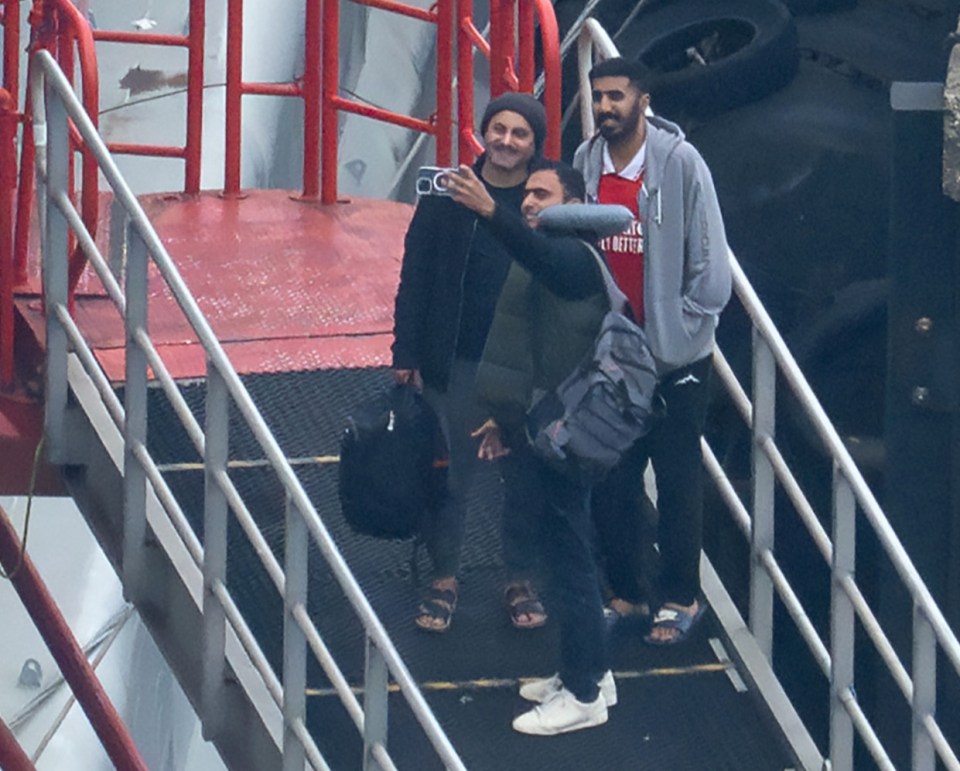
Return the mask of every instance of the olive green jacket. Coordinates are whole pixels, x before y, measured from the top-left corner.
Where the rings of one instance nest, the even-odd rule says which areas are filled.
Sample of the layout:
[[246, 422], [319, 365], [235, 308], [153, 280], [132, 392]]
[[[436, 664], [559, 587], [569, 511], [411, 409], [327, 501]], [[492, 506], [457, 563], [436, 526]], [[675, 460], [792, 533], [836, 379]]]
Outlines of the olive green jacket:
[[572, 237], [543, 235], [527, 228], [515, 215], [508, 218], [495, 214], [492, 223], [494, 231], [504, 241], [514, 260], [500, 295], [477, 375], [477, 396], [508, 436], [523, 425], [525, 416], [539, 392], [552, 390], [570, 374], [591, 350], [602, 320], [609, 308], [604, 282], [591, 248], [582, 240]]

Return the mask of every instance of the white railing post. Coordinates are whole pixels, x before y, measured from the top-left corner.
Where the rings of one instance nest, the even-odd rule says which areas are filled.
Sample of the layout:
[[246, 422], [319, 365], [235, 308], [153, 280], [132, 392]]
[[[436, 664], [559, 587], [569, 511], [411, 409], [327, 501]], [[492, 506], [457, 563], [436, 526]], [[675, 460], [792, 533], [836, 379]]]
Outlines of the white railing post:
[[591, 86], [588, 75], [593, 65], [594, 40], [589, 19], [581, 31], [577, 43], [578, 55], [577, 59], [578, 71], [578, 88], [581, 125], [581, 136], [585, 138], [592, 136], [595, 127], [592, 111], [592, 97]]
[[202, 721], [204, 738], [211, 739], [218, 735], [222, 716], [221, 696], [225, 678], [225, 611], [216, 592], [216, 586], [226, 583], [228, 503], [219, 479], [220, 474], [226, 474], [229, 451], [229, 394], [225, 381], [215, 364], [207, 360], [207, 388], [205, 404], [205, 433], [204, 474], [205, 483], [204, 518], [203, 599], [202, 603], [203, 623], [203, 648]]
[[773, 552], [775, 531], [774, 518], [775, 474], [764, 445], [773, 440], [775, 431], [776, 381], [776, 365], [770, 346], [755, 326], [753, 332], [752, 416], [752, 479], [753, 511], [751, 535], [750, 592], [749, 625], [760, 649], [768, 660], [772, 660], [773, 632], [773, 582], [764, 564], [764, 555]]
[[144, 546], [146, 539], [146, 474], [137, 456], [138, 448], [145, 446], [147, 438], [148, 395], [147, 391], [148, 367], [145, 353], [137, 341], [139, 331], [146, 332], [148, 319], [147, 296], [149, 252], [143, 238], [134, 228], [129, 228], [127, 240], [127, 270], [125, 280], [125, 324], [126, 346], [125, 350], [124, 467], [123, 479], [124, 489], [123, 582], [125, 599], [135, 602], [143, 593]]
[[[594, 64], [594, 52], [598, 53], [601, 61], [619, 56], [618, 49], [609, 34], [596, 19], [586, 18], [577, 38], [578, 93], [581, 122], [581, 135], [584, 140], [592, 137], [595, 131], [595, 124], [592, 108], [592, 90], [588, 75]], [[653, 114], [648, 107], [647, 115]], [[640, 0], [639, 6], [645, 0]]]
[[67, 335], [57, 316], [57, 306], [66, 308], [68, 304], [68, 265], [69, 261], [68, 226], [65, 216], [54, 203], [57, 198], [68, 194], [70, 153], [67, 114], [62, 98], [53, 88], [46, 88], [47, 135], [38, 138], [38, 162], [46, 146], [46, 175], [39, 173], [37, 178], [44, 181], [45, 192], [44, 257], [43, 279], [46, 317], [46, 332], [45, 415], [44, 426], [47, 456], [55, 464], [66, 455], [65, 418], [67, 402]]
[[369, 636], [366, 637], [366, 655], [363, 704], [364, 708], [364, 758], [363, 771], [382, 771], [382, 767], [374, 756], [374, 748], [378, 743], [386, 748], [388, 724], [388, 695], [389, 673], [383, 656]]
[[833, 558], [831, 588], [831, 610], [830, 614], [831, 646], [830, 756], [833, 771], [853, 771], [854, 725], [845, 702], [854, 697], [854, 673], [855, 613], [853, 604], [843, 584], [855, 576], [856, 502], [851, 486], [838, 467], [834, 463], [833, 482]]
[[115, 198], [111, 201], [110, 210], [109, 241], [108, 263], [111, 273], [118, 283], [122, 281], [126, 256], [127, 231], [129, 219], [122, 201]]
[[930, 734], [925, 725], [926, 717], [935, 715], [937, 691], [937, 641], [932, 625], [921, 607], [914, 602], [913, 615], [913, 643], [911, 672], [913, 685], [912, 712], [912, 771], [933, 771], [936, 765], [936, 757], [933, 743]]
[[309, 535], [303, 517], [288, 495], [286, 505], [283, 664], [283, 704], [284, 726], [283, 751], [283, 771], [303, 771], [305, 760], [305, 749], [295, 730], [296, 723], [305, 721], [306, 701], [307, 644], [306, 637], [295, 616], [296, 608], [306, 606], [308, 590], [308, 555]]

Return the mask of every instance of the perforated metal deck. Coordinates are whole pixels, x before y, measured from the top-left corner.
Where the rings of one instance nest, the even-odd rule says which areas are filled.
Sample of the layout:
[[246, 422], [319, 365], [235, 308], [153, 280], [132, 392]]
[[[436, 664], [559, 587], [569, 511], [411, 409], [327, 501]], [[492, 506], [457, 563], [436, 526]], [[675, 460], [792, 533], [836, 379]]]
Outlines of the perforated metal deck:
[[[331, 462], [349, 409], [387, 385], [393, 301], [410, 206], [367, 200], [329, 207], [291, 200], [285, 191], [255, 191], [245, 198], [150, 196], [143, 203], [185, 279], [287, 455], [323, 519], [461, 756], [470, 769], [715, 769], [775, 771], [793, 766], [791, 756], [753, 694], [736, 690], [728, 665], [708, 642], [720, 632], [709, 614], [690, 642], [681, 648], [655, 649], [642, 645], [638, 634], [617, 634], [612, 640], [613, 666], [619, 677], [620, 702], [604, 727], [551, 739], [531, 738], [513, 732], [509, 722], [525, 706], [516, 694], [516, 678], [550, 674], [557, 654], [555, 624], [529, 633], [512, 629], [500, 604], [502, 573], [498, 544], [499, 484], [493, 468], [478, 481], [468, 519], [460, 603], [450, 632], [439, 636], [419, 632], [411, 623], [418, 596], [409, 543], [384, 542], [354, 535], [341, 519], [336, 496], [337, 466]], [[236, 523], [231, 521], [227, 586], [277, 672], [281, 667], [283, 602]], [[203, 475], [197, 455], [160, 388], [151, 390], [149, 447], [202, 540]], [[204, 407], [204, 355], [155, 274], [150, 278], [150, 335], [202, 425]], [[310, 559], [309, 609], [322, 635], [351, 682], [362, 683], [364, 660], [363, 633], [318, 553]], [[361, 740], [318, 666], [310, 664], [308, 724], [332, 769], [360, 768]], [[123, 380], [123, 330], [101, 289], [85, 278], [74, 315], [109, 378]], [[255, 464], [240, 464], [229, 471], [276, 555], [282, 559], [284, 497], [272, 471]], [[401, 697], [391, 698], [389, 746], [401, 769], [432, 769], [440, 765]], [[26, 294], [17, 299], [23, 337], [42, 354], [43, 318], [37, 299]], [[234, 460], [258, 460], [257, 443], [236, 418], [230, 428], [230, 453]], [[422, 553], [417, 564], [423, 574], [429, 569]], [[99, 241], [110, 227], [105, 216]]]
[[[516, 694], [517, 678], [550, 674], [557, 655], [556, 625], [529, 632], [512, 629], [498, 599], [503, 575], [498, 542], [499, 483], [493, 471], [480, 478], [471, 501], [459, 606], [449, 633], [437, 636], [415, 630], [412, 620], [418, 594], [410, 562], [411, 542], [387, 542], [354, 535], [344, 524], [336, 498], [337, 465], [323, 462], [299, 464], [297, 473], [454, 744], [470, 769], [717, 769], [771, 771], [792, 767], [793, 760], [752, 694], [735, 688], [736, 675], [710, 644], [720, 631], [709, 615], [688, 644], [677, 648], [652, 648], [641, 643], [639, 631], [614, 633], [610, 644], [621, 699], [606, 726], [555, 738], [526, 737], [512, 731], [510, 721], [525, 705]], [[338, 435], [350, 407], [387, 383], [386, 371], [355, 369], [251, 376], [245, 381], [290, 458], [335, 454]], [[237, 530], [232, 533], [228, 584], [278, 672], [281, 658], [282, 602]], [[318, 555], [312, 555], [309, 610], [351, 683], [363, 683], [363, 633]], [[333, 769], [359, 768], [362, 746], [356, 731], [318, 666], [310, 672], [309, 725]], [[261, 468], [236, 468], [230, 472], [251, 504], [276, 554], [282, 558], [283, 502], [271, 472]], [[429, 769], [440, 767], [399, 694], [391, 699], [389, 747], [400, 768]], [[202, 502], [202, 471], [186, 469], [166, 472], [182, 503]], [[159, 440], [152, 449], [168, 463], [197, 460], [176, 432], [150, 432]], [[235, 459], [256, 459], [255, 444], [237, 428], [230, 441]], [[150, 417], [152, 425], [171, 425], [164, 397], [156, 391]], [[203, 383], [183, 386], [188, 400], [202, 416]], [[429, 569], [422, 549], [417, 560], [422, 574]], [[195, 526], [199, 526], [200, 506], [192, 508]]]

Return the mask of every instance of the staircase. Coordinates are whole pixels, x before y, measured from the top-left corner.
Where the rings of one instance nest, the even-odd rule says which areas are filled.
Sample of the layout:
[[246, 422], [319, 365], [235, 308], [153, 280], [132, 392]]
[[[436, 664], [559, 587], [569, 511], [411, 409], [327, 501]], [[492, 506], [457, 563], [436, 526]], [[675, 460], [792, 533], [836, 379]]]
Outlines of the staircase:
[[[465, 768], [341, 554], [292, 465], [263, 418], [135, 196], [131, 193], [68, 81], [50, 55], [41, 51], [33, 56], [32, 78], [43, 245], [46, 330], [45, 433], [48, 453], [122, 579], [126, 597], [135, 604], [200, 715], [205, 733], [231, 768], [292, 769], [331, 767], [306, 727], [308, 657], [323, 670], [362, 739], [364, 769], [397, 767], [387, 748], [389, 682], [394, 681], [439, 762], [449, 769]], [[889, 754], [856, 694], [855, 635], [865, 634], [902, 693], [909, 712], [913, 769], [958, 768], [955, 728], [937, 722], [937, 658], [947, 663], [945, 678], [960, 677], [960, 646], [732, 254], [737, 295], [754, 325], [750, 392], [743, 388], [721, 353], [715, 355], [716, 370], [751, 435], [751, 487], [748, 506], [705, 441], [705, 466], [749, 549], [749, 595], [745, 606], [727, 588], [709, 558], [704, 558], [704, 591], [742, 674], [766, 705], [800, 768], [851, 769], [859, 745], [879, 767], [893, 767]], [[122, 399], [69, 310], [68, 254], [75, 238], [121, 318], [126, 338]], [[321, 555], [362, 630], [365, 664], [361, 703], [307, 611], [309, 549]], [[912, 665], [908, 672], [877, 619], [856, 579], [857, 525], [871, 530], [913, 604]], [[158, 273], [203, 350], [205, 390], [202, 411], [189, 404], [148, 334], [148, 285]], [[123, 287], [70, 201], [70, 120], [91, 153], [125, 223], [122, 245], [110, 245], [124, 256]], [[830, 513], [817, 512], [775, 441], [776, 395], [781, 383], [792, 391], [828, 453], [832, 474]], [[812, 657], [828, 692], [829, 731], [825, 741], [808, 727], [774, 666], [776, 608], [782, 608]], [[277, 660], [265, 651], [228, 585], [231, 532], [237, 532], [282, 600], [282, 649]], [[785, 494], [825, 573], [830, 599], [828, 624], [810, 615], [782, 565], [790, 558], [775, 539], [775, 499]], [[148, 424], [151, 391], [162, 390], [203, 471], [203, 489], [189, 505], [173, 490], [150, 433], [172, 428]], [[256, 463], [269, 470], [284, 512], [282, 554], [267, 538], [231, 472], [237, 462], [232, 452], [238, 424], [260, 450]], [[594, 35], [603, 56], [612, 55], [601, 35]]]

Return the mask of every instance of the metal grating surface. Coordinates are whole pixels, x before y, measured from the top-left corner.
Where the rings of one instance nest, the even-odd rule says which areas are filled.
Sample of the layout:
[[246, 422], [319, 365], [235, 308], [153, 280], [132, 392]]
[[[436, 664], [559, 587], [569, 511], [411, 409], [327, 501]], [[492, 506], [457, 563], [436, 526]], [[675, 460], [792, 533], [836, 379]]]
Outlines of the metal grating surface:
[[[424, 684], [428, 699], [468, 767], [476, 769], [783, 769], [793, 766], [789, 755], [750, 695], [736, 691], [707, 643], [718, 631], [709, 617], [689, 644], [679, 649], [655, 649], [642, 645], [637, 634], [619, 633], [611, 639], [614, 669], [620, 673], [621, 700], [605, 727], [546, 740], [515, 734], [509, 722], [524, 706], [511, 682], [514, 678], [547, 674], [556, 654], [556, 625], [523, 633], [510, 628], [498, 598], [502, 574], [498, 540], [499, 482], [493, 471], [478, 480], [471, 502], [464, 555], [460, 605], [449, 633], [437, 637], [416, 631], [411, 621], [417, 595], [410, 568], [410, 542], [384, 542], [352, 534], [338, 511], [335, 464], [297, 465], [300, 479], [417, 680]], [[336, 454], [339, 432], [351, 407], [383, 388], [389, 379], [384, 369], [356, 369], [249, 376], [244, 381], [289, 458]], [[278, 672], [282, 645], [282, 602], [237, 525], [232, 522], [228, 586]], [[361, 684], [363, 669], [362, 632], [315, 548], [311, 551], [309, 610], [350, 682]], [[319, 668], [311, 663], [308, 721], [332, 769], [360, 768], [361, 742], [338, 699], [324, 692], [329, 685]], [[283, 498], [273, 472], [261, 467], [230, 471], [278, 559], [282, 560]], [[390, 746], [400, 768], [421, 770], [441, 767], [399, 695], [391, 696]], [[162, 463], [197, 461], [161, 390], [151, 391], [151, 449]], [[195, 469], [166, 472], [170, 483], [201, 536], [203, 473]], [[262, 458], [252, 437], [234, 416], [231, 422], [231, 458]], [[202, 424], [204, 385], [197, 381], [182, 386], [183, 394]], [[475, 687], [465, 682], [481, 679], [506, 680], [500, 687]], [[419, 568], [426, 574], [428, 562], [420, 549]]]

